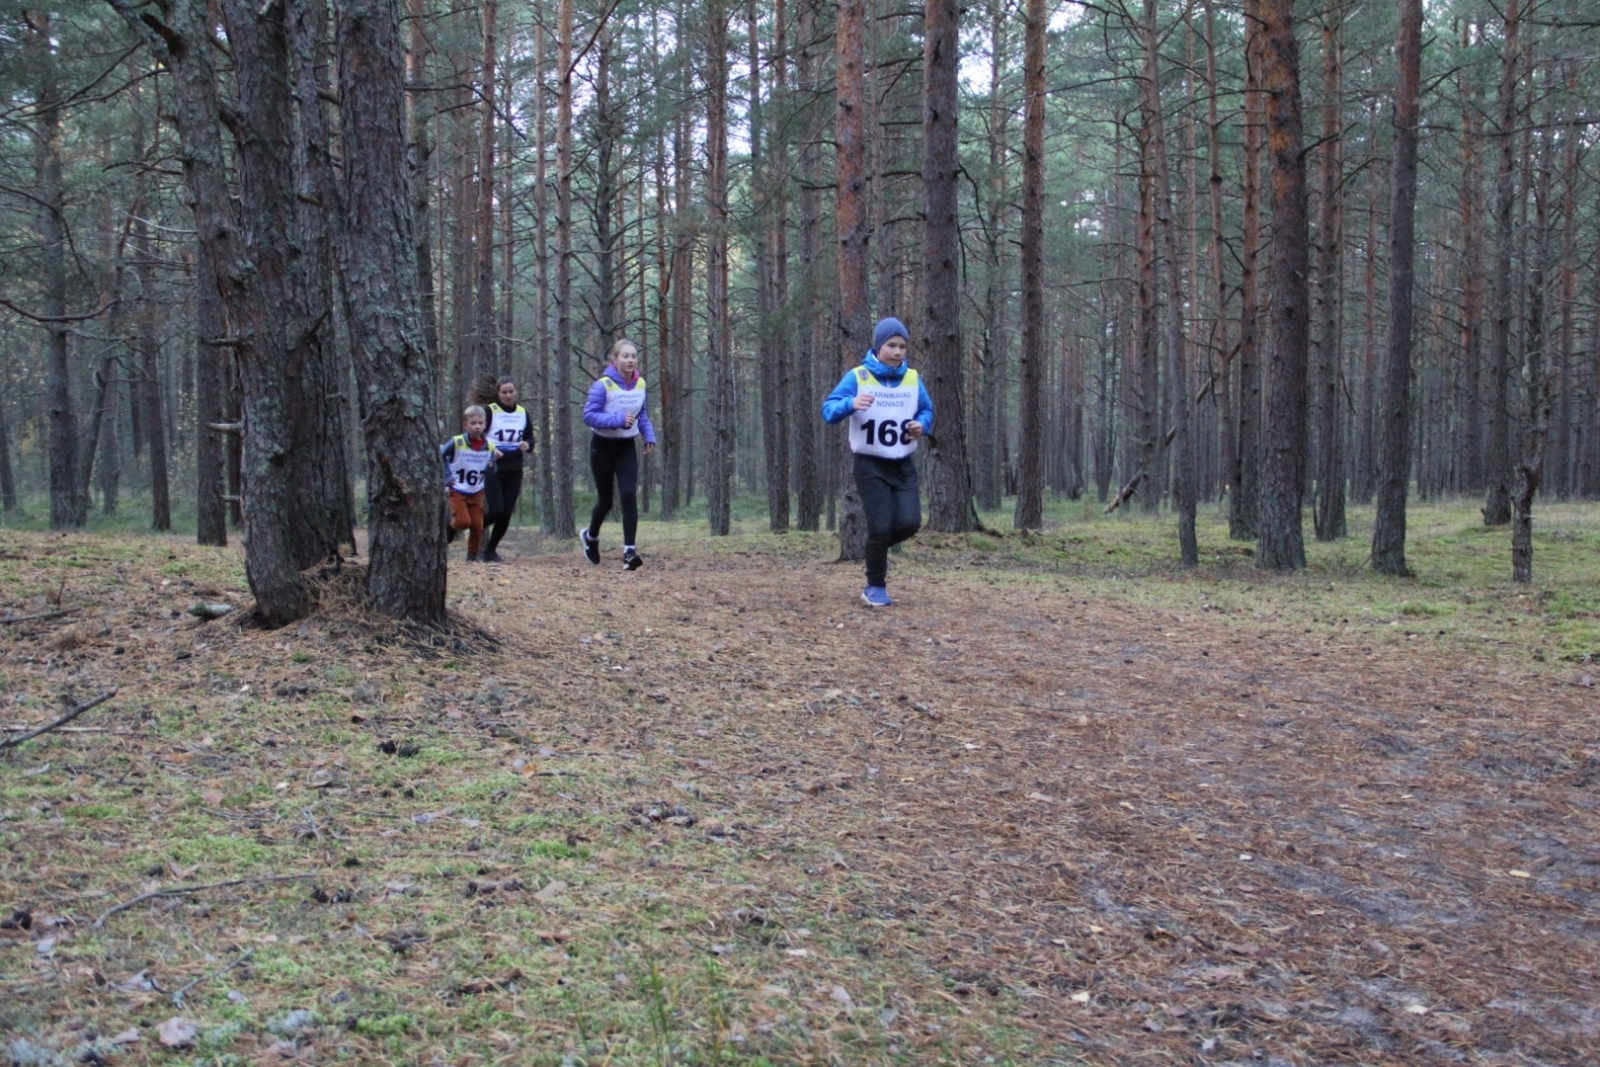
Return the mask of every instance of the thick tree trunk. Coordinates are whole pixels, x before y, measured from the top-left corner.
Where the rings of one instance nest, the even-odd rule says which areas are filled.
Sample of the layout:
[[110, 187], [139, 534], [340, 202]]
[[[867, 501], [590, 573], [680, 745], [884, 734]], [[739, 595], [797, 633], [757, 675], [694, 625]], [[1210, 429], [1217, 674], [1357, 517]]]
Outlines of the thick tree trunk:
[[344, 158], [343, 180], [344, 220], [339, 243], [339, 259], [364, 424], [367, 466], [368, 540], [367, 598], [378, 612], [412, 622], [436, 624], [444, 622], [446, 555], [443, 496], [436, 446], [437, 405], [434, 395], [435, 369], [426, 344], [417, 271], [405, 122], [404, 58], [398, 0], [340, 0], [337, 30]]
[[1323, 90], [1318, 276], [1319, 320], [1317, 379], [1317, 479], [1318, 501], [1315, 517], [1315, 535], [1320, 542], [1344, 538], [1348, 532], [1345, 510], [1345, 459], [1342, 406], [1342, 323], [1343, 245], [1342, 39], [1343, 7], [1338, 2], [1323, 14], [1322, 46]]
[[1510, 402], [1511, 347], [1515, 281], [1511, 270], [1515, 212], [1517, 88], [1519, 61], [1520, 0], [1506, 0], [1503, 11], [1505, 34], [1498, 108], [1499, 161], [1496, 181], [1494, 299], [1489, 368], [1489, 425], [1484, 477], [1487, 489], [1483, 515], [1486, 526], [1504, 525], [1511, 521], [1510, 480], [1511, 473]]
[[1260, 518], [1261, 440], [1261, 368], [1258, 348], [1260, 312], [1258, 269], [1260, 250], [1260, 166], [1264, 103], [1261, 78], [1263, 38], [1259, 0], [1246, 0], [1246, 80], [1243, 107], [1244, 117], [1242, 203], [1240, 333], [1238, 364], [1238, 423], [1236, 465], [1233, 475], [1234, 490], [1229, 503], [1229, 537], [1234, 540], [1254, 540], [1258, 533]]
[[558, 0], [558, 74], [556, 181], [556, 333], [553, 353], [556, 363], [552, 386], [555, 447], [555, 536], [565, 540], [577, 535], [573, 493], [573, 384], [571, 379], [572, 357], [572, 267], [573, 263], [572, 214], [573, 0]]
[[1371, 562], [1378, 573], [1404, 576], [1410, 574], [1405, 560], [1406, 500], [1410, 469], [1410, 391], [1413, 307], [1414, 233], [1417, 169], [1422, 0], [1401, 0], [1400, 27], [1396, 50], [1397, 88], [1394, 115], [1395, 138], [1390, 219], [1389, 292], [1389, 332], [1383, 407], [1383, 436], [1377, 509]]
[[1047, 18], [1044, 0], [1028, 0], [1025, 21], [1023, 164], [1021, 194], [1021, 326], [1017, 493], [1013, 520], [1015, 529], [1042, 529], [1043, 525], [1043, 474], [1045, 366], [1043, 248], [1043, 169], [1045, 109], [1044, 52]]
[[[935, 431], [925, 439], [921, 469], [925, 474], [928, 505], [927, 526], [952, 533], [976, 528], [964, 409], [963, 362], [960, 328], [960, 240], [957, 213], [957, 184], [960, 173], [957, 138], [960, 13], [957, 0], [928, 0], [925, 6], [922, 181], [924, 200], [921, 373], [936, 413]], [[1036, 434], [1034, 479], [1038, 481], [1037, 456], [1039, 442]]]
[[1263, 48], [1263, 86], [1267, 99], [1267, 134], [1273, 195], [1272, 292], [1273, 347], [1266, 368], [1267, 417], [1265, 425], [1261, 507], [1256, 563], [1267, 570], [1293, 570], [1305, 567], [1301, 511], [1304, 498], [1309, 327], [1307, 196], [1303, 153], [1298, 49], [1293, 20], [1293, 0], [1257, 0], [1262, 20]]
[[[837, 110], [835, 126], [837, 195], [835, 210], [838, 251], [837, 271], [839, 292], [838, 325], [839, 372], [858, 365], [870, 346], [872, 325], [869, 320], [868, 251], [869, 236], [866, 211], [866, 170], [864, 118], [866, 107], [865, 79], [864, 0], [837, 0], [835, 29]], [[864, 559], [866, 529], [860, 501], [849, 466], [848, 453], [836, 442], [833, 448], [842, 497], [838, 522], [841, 562]]]
[[729, 14], [722, 0], [710, 0], [707, 12], [707, 179], [706, 196], [709, 242], [707, 258], [708, 381], [709, 453], [707, 460], [707, 488], [708, 526], [711, 536], [726, 536], [730, 531], [734, 465], [734, 378], [729, 341], [729, 291], [727, 99], [728, 80], [727, 59]]

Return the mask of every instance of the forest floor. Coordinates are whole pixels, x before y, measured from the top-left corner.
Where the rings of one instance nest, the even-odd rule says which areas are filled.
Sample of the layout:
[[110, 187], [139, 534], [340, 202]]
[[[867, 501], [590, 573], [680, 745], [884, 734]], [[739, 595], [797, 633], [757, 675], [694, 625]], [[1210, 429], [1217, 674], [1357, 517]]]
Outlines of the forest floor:
[[891, 561], [895, 608], [870, 612], [828, 535], [742, 533], [713, 543], [688, 524], [644, 523], [642, 571], [590, 567], [575, 550], [514, 531], [502, 566], [451, 568], [452, 633], [420, 636], [353, 611], [348, 567], [315, 618], [275, 633], [185, 614], [196, 602], [249, 606], [238, 550], [197, 548], [178, 537], [0, 533], [0, 728], [14, 735], [114, 686], [114, 700], [0, 758], [0, 1037], [15, 1063], [704, 1064], [1582, 1064], [1600, 1061], [1600, 724], [1590, 662], [1600, 650], [1600, 508], [1552, 509], [1540, 527], [1534, 587], [1511, 586], [1505, 530], [1478, 532], [1469, 508], [1419, 508], [1412, 521], [1417, 581], [1375, 579], [1361, 570], [1362, 539], [1312, 550], [1312, 569], [1292, 578], [1263, 577], [1209, 517], [1200, 570], [1176, 571], [1168, 521], [1069, 519], [1039, 537], [922, 534]]

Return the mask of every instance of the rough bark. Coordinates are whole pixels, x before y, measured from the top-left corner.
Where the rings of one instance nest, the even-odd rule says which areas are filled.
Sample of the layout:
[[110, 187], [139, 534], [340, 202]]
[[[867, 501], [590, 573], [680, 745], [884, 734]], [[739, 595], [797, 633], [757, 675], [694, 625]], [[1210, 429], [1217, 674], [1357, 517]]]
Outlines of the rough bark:
[[1271, 257], [1273, 345], [1265, 371], [1266, 410], [1261, 487], [1261, 508], [1256, 557], [1257, 566], [1270, 570], [1293, 570], [1305, 567], [1302, 519], [1305, 473], [1309, 323], [1307, 197], [1299, 77], [1299, 51], [1293, 22], [1293, 0], [1258, 0], [1263, 35], [1262, 78], [1266, 99], [1267, 138], [1273, 196], [1273, 237]]
[[[836, 120], [835, 127], [837, 196], [835, 207], [839, 301], [837, 331], [840, 373], [857, 365], [870, 347], [868, 230], [865, 200], [866, 168], [864, 119], [866, 104], [865, 83], [864, 0], [839, 0], [836, 6], [835, 47]], [[835, 459], [842, 496], [838, 520], [841, 562], [864, 559], [866, 531], [861, 505], [840, 435], [835, 435]]]
[[1246, 0], [1246, 80], [1243, 104], [1244, 118], [1243, 149], [1240, 311], [1238, 370], [1238, 420], [1236, 466], [1233, 475], [1234, 490], [1229, 503], [1229, 538], [1236, 540], [1254, 540], [1258, 534], [1260, 518], [1261, 438], [1261, 369], [1259, 348], [1260, 306], [1258, 270], [1260, 254], [1260, 169], [1264, 104], [1261, 79], [1263, 34], [1258, 0]]
[[1394, 114], [1395, 139], [1390, 218], [1389, 289], [1389, 330], [1382, 417], [1383, 432], [1372, 557], [1374, 571], [1397, 576], [1409, 575], [1405, 554], [1407, 488], [1410, 475], [1410, 380], [1412, 372], [1412, 347], [1415, 203], [1416, 196], [1422, 0], [1401, 0], [1399, 36], [1396, 47], [1397, 84]]
[[1042, 0], [1028, 0], [1025, 24], [1024, 69], [1024, 107], [1020, 266], [1021, 302], [1020, 386], [1018, 399], [1017, 492], [1013, 522], [1016, 529], [1041, 529], [1043, 525], [1043, 474], [1045, 366], [1043, 248], [1043, 172], [1045, 101], [1044, 71], [1045, 5]]
[[141, 295], [137, 316], [136, 336], [144, 420], [148, 430], [152, 526], [157, 531], [171, 530], [170, 489], [167, 450], [167, 428], [158, 363], [160, 347], [157, 337], [160, 306], [154, 291], [154, 256], [150, 246], [147, 221], [141, 217], [135, 221], [134, 232], [135, 271]]
[[494, 276], [495, 231], [496, 79], [498, 0], [482, 0], [482, 53], [480, 83], [480, 125], [478, 148], [474, 257], [474, 275], [472, 381], [497, 373], [500, 362], [497, 351]]
[[1515, 282], [1511, 268], [1515, 231], [1515, 208], [1517, 89], [1519, 62], [1520, 0], [1506, 0], [1503, 13], [1504, 35], [1496, 135], [1499, 151], [1495, 198], [1495, 234], [1494, 301], [1489, 364], [1489, 419], [1484, 477], [1487, 488], [1483, 515], [1485, 526], [1505, 525], [1511, 521], [1510, 480], [1511, 475], [1510, 400], [1511, 348]]
[[[921, 450], [928, 506], [927, 526], [952, 533], [976, 528], [964, 409], [963, 362], [960, 328], [960, 251], [957, 212], [957, 184], [960, 172], [957, 139], [960, 14], [957, 0], [928, 0], [925, 6], [922, 181], [924, 201], [920, 373], [936, 412], [935, 433], [927, 437]], [[1034, 478], [1039, 480], [1037, 427]]]
[[818, 531], [823, 507], [823, 477], [814, 412], [822, 324], [827, 320], [820, 307], [824, 264], [821, 244], [822, 154], [819, 144], [824, 134], [826, 111], [815, 102], [821, 57], [816, 41], [817, 0], [800, 0], [796, 30], [799, 53], [796, 69], [796, 96], [808, 102], [809, 120], [797, 160], [801, 177], [799, 231], [800, 303], [793, 318], [795, 354], [791, 379], [797, 528], [804, 531]]
[[66, 227], [63, 215], [62, 110], [51, 37], [52, 23], [50, 12], [28, 11], [28, 50], [37, 53], [36, 67], [40, 73], [36, 111], [34, 201], [38, 209], [42, 325], [45, 333], [48, 418], [48, 453], [51, 529], [81, 528], [87, 521], [86, 487], [79, 488], [79, 442], [71, 389], [72, 375], [66, 302]]
[[1317, 507], [1315, 511], [1315, 535], [1320, 542], [1336, 540], [1347, 536], [1342, 399], [1342, 298], [1343, 246], [1342, 213], [1343, 150], [1342, 145], [1342, 24], [1344, 15], [1342, 3], [1336, 3], [1323, 15], [1322, 44], [1323, 95], [1320, 162], [1317, 377]]
[[535, 97], [536, 131], [534, 209], [538, 223], [535, 227], [537, 325], [535, 335], [537, 377], [538, 463], [541, 533], [549, 537], [559, 531], [555, 497], [554, 443], [552, 437], [552, 392], [550, 334], [550, 257], [547, 225], [549, 200], [547, 166], [548, 102], [546, 96], [546, 61], [548, 42], [546, 36], [543, 0], [537, 0], [535, 7]]
[[1188, 383], [1182, 278], [1177, 235], [1177, 221], [1173, 214], [1170, 165], [1164, 131], [1164, 118], [1160, 93], [1159, 40], [1156, 0], [1146, 0], [1144, 19], [1144, 122], [1153, 170], [1150, 194], [1154, 227], [1159, 230], [1166, 270], [1166, 339], [1171, 377], [1174, 462], [1173, 495], [1179, 521], [1180, 556], [1182, 565], [1189, 568], [1198, 564], [1196, 525], [1196, 494], [1190, 431], [1192, 405]]
[[1524, 584], [1532, 582], [1533, 548], [1533, 504], [1543, 479], [1546, 440], [1550, 430], [1552, 380], [1547, 371], [1545, 312], [1545, 293], [1549, 240], [1549, 202], [1554, 134], [1549, 124], [1539, 132], [1540, 148], [1533, 180], [1535, 207], [1532, 259], [1527, 282], [1527, 309], [1521, 377], [1525, 391], [1526, 419], [1515, 475], [1511, 521], [1512, 581]]
[[577, 536], [573, 494], [573, 420], [571, 276], [573, 262], [572, 213], [573, 0], [558, 0], [558, 86], [556, 142], [556, 267], [555, 290], [556, 314], [552, 416], [554, 422], [555, 516], [554, 536], [565, 539]]
[[437, 418], [434, 365], [426, 343], [417, 271], [405, 118], [404, 57], [398, 0], [340, 0], [337, 29], [339, 82], [344, 144], [343, 194], [344, 220], [339, 242], [339, 259], [358, 387], [361, 391], [369, 505], [367, 595], [373, 609], [392, 617], [433, 625], [444, 622], [446, 557], [441, 484], [435, 441]]
[[734, 463], [734, 379], [729, 339], [729, 288], [727, 97], [728, 85], [727, 55], [729, 14], [722, 0], [710, 0], [707, 10], [707, 150], [706, 206], [709, 237], [707, 260], [708, 377], [709, 455], [707, 459], [707, 509], [709, 534], [724, 537], [730, 532]]
[[760, 30], [757, 4], [751, 0], [747, 5], [747, 40], [749, 60], [749, 135], [751, 155], [750, 199], [753, 205], [751, 224], [756, 275], [757, 349], [762, 406], [761, 417], [769, 529], [776, 533], [788, 530], [790, 519], [790, 495], [787, 358], [784, 347], [778, 344], [776, 334], [784, 325], [774, 319], [782, 303], [775, 300], [777, 263], [773, 248], [773, 219], [781, 173], [772, 166], [766, 142], [771, 133], [765, 126], [766, 109], [762, 97]]
[[[1462, 169], [1459, 192], [1459, 204], [1462, 239], [1462, 300], [1460, 339], [1464, 392], [1458, 465], [1460, 489], [1465, 492], [1483, 491], [1482, 317], [1484, 284], [1482, 264], [1479, 206], [1478, 144], [1480, 133], [1479, 106], [1470, 63], [1463, 63], [1458, 86], [1462, 101], [1461, 116]], [[1471, 46], [1471, 29], [1463, 29], [1463, 50]]]

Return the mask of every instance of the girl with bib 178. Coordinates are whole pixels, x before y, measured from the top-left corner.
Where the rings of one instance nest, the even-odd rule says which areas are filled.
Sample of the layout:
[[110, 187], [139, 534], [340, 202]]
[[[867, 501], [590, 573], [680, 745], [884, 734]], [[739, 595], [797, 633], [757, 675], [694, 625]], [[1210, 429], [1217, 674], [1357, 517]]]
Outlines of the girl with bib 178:
[[655, 449], [656, 439], [646, 409], [646, 383], [638, 373], [638, 351], [633, 342], [623, 339], [613, 343], [607, 354], [607, 366], [587, 394], [582, 420], [593, 430], [590, 446], [590, 462], [598, 496], [588, 527], [581, 532], [584, 555], [595, 566], [600, 562], [599, 536], [602, 524], [613, 504], [613, 482], [620, 491], [624, 539], [623, 568], [636, 571], [643, 562], [636, 549], [638, 461], [636, 438], [643, 437], [646, 456]]
[[867, 525], [865, 556], [866, 585], [861, 598], [872, 608], [892, 605], [886, 586], [888, 548], [914, 535], [921, 526], [919, 487], [913, 456], [923, 435], [931, 431], [933, 416], [931, 400], [916, 371], [907, 367], [908, 335], [903, 323], [892, 317], [879, 321], [874, 331], [873, 346], [861, 365], [849, 370], [823, 403], [820, 414], [829, 425], [849, 420], [849, 444], [854, 456], [854, 474]]

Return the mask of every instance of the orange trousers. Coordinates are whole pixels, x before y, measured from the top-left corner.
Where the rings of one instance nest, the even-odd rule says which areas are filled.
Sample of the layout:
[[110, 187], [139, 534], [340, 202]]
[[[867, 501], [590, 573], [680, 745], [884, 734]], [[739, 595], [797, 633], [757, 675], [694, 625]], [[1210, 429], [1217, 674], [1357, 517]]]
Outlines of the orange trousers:
[[469, 557], [476, 557], [479, 552], [484, 526], [484, 492], [480, 491], [469, 495], [451, 491], [449, 497], [451, 514], [450, 529], [455, 530], [469, 530], [467, 548]]

